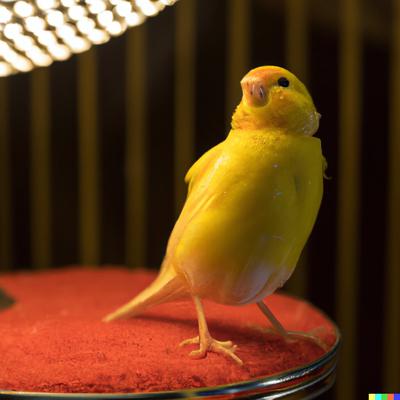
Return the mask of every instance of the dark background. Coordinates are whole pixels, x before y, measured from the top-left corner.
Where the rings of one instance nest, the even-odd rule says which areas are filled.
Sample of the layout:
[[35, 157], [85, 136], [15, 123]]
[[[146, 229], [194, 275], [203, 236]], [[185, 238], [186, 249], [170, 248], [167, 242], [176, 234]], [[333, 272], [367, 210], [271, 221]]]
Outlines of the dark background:
[[[398, 319], [398, 315], [388, 315], [386, 299], [393, 273], [400, 265], [387, 269], [387, 246], [391, 230], [388, 222], [399, 216], [389, 213], [388, 202], [400, 202], [398, 194], [389, 191], [390, 157], [390, 135], [400, 135], [390, 124], [391, 94], [396, 81], [393, 77], [395, 0], [354, 2], [359, 11], [360, 29], [358, 69], [345, 87], [343, 58], [352, 56], [351, 51], [343, 51], [344, 41], [345, 2], [325, 1], [301, 1], [307, 9], [305, 60], [290, 61], [288, 2], [260, 0], [237, 1], [181, 0], [190, 3], [195, 14], [190, 26], [193, 35], [187, 44], [192, 49], [193, 75], [193, 123], [194, 157], [198, 157], [225, 137], [229, 130], [228, 114], [232, 112], [232, 93], [237, 93], [236, 104], [240, 101], [239, 75], [235, 87], [229, 92], [228, 70], [232, 67], [229, 49], [235, 48], [238, 37], [234, 30], [246, 19], [244, 48], [242, 56], [242, 76], [248, 69], [262, 65], [288, 66], [306, 82], [322, 119], [318, 134], [329, 165], [324, 197], [317, 223], [293, 282], [288, 284], [288, 290], [304, 296], [337, 321], [343, 332], [344, 342], [336, 391], [323, 396], [327, 399], [365, 398], [367, 393], [400, 392], [400, 369], [395, 370], [397, 380], [386, 378], [385, 371], [394, 368], [383, 354], [390, 351], [384, 321]], [[96, 72], [95, 81], [97, 94], [94, 98], [97, 141], [92, 149], [97, 155], [97, 240], [97, 250], [92, 257], [82, 255], [79, 179], [82, 173], [82, 160], [79, 155], [80, 111], [78, 79], [82, 72], [79, 55], [47, 68], [48, 89], [49, 158], [48, 253], [43, 262], [33, 256], [34, 237], [38, 231], [33, 218], [31, 173], [35, 162], [32, 156], [32, 115], [33, 109], [32, 72], [1, 79], [3, 118], [3, 151], [8, 161], [1, 164], [8, 174], [7, 189], [0, 197], [3, 209], [3, 252], [0, 256], [0, 266], [14, 270], [81, 263], [145, 265], [156, 268], [160, 265], [175, 217], [175, 208], [182, 200], [176, 197], [174, 161], [176, 157], [176, 108], [181, 106], [176, 96], [182, 77], [176, 74], [178, 44], [175, 36], [179, 3], [137, 28], [90, 51]], [[130, 257], [127, 220], [129, 192], [126, 149], [128, 116], [133, 111], [127, 106], [141, 102], [146, 156], [145, 231], [144, 256]], [[355, 169], [356, 185], [350, 185], [350, 193], [342, 180], [355, 171], [341, 168], [341, 136], [350, 134], [343, 125], [343, 93], [351, 93], [355, 88], [361, 124], [354, 134], [360, 140], [350, 148], [350, 167]], [[129, 75], [128, 42], [140, 34], [145, 48], [138, 60], [145, 67], [142, 82], [146, 96], [133, 99], [127, 89]], [[348, 220], [341, 218], [340, 192], [355, 207]], [[341, 234], [347, 230], [354, 232], [343, 248], [340, 244]], [[242, 17], [232, 16], [233, 3], [241, 10], [248, 10]], [[392, 349], [400, 359], [399, 346]], [[348, 311], [339, 305], [349, 303]], [[346, 118], [354, 118], [351, 109]]]

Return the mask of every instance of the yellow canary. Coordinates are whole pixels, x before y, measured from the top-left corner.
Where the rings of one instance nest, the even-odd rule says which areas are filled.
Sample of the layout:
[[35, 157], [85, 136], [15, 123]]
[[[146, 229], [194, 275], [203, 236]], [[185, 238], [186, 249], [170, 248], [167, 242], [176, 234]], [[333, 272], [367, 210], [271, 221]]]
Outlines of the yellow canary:
[[235, 353], [236, 347], [230, 341], [220, 342], [210, 336], [200, 299], [209, 299], [222, 304], [238, 305], [256, 302], [278, 330], [285, 332], [261, 300], [283, 285], [292, 273], [315, 222], [323, 192], [323, 179], [325, 160], [322, 154], [320, 140], [312, 136], [318, 129], [320, 117], [305, 86], [290, 71], [274, 66], [263, 66], [250, 71], [241, 81], [243, 96], [232, 118], [232, 129], [226, 139], [211, 149], [192, 165], [185, 178], [189, 186], [186, 201], [169, 239], [166, 253], [159, 275], [152, 284], [127, 304], [106, 317], [105, 321], [137, 315], [150, 306], [186, 297], [193, 297], [198, 315], [199, 336], [186, 340], [182, 344], [199, 343], [199, 349], [189, 354], [193, 357], [204, 357], [210, 350], [232, 358], [239, 364], [243, 363]]

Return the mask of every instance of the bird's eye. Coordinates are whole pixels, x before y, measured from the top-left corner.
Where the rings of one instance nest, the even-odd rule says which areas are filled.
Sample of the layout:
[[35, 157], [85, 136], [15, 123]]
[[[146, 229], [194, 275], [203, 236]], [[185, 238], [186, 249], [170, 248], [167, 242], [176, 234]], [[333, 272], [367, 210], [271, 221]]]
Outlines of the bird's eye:
[[282, 77], [278, 79], [278, 85], [282, 87], [288, 87], [290, 82], [289, 81], [287, 78], [283, 77]]

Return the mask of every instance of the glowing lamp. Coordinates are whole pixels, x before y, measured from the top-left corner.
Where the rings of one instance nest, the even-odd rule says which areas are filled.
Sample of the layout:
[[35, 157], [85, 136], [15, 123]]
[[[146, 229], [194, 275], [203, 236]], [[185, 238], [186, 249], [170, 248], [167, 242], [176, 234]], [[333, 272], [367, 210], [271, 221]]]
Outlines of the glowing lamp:
[[178, 0], [36, 0], [32, 1], [20, 0], [0, 0], [0, 77], [21, 72], [27, 72], [36, 67], [47, 66], [58, 60], [67, 60], [72, 54], [86, 51], [94, 44], [101, 44], [107, 42], [111, 37], [120, 35], [125, 32], [127, 28], [139, 25], [145, 21], [147, 17], [156, 15], [167, 6], [174, 4]]

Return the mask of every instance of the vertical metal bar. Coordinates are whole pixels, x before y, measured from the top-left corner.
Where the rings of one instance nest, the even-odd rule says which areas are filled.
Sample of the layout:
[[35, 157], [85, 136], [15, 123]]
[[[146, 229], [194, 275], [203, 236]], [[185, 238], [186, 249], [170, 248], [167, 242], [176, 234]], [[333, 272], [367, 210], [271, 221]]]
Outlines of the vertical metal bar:
[[100, 226], [99, 221], [99, 151], [98, 134], [97, 111], [97, 68], [95, 48], [93, 48], [89, 51], [78, 56], [78, 116], [79, 138], [79, 169], [80, 219], [80, 262], [89, 265], [97, 265], [99, 262], [99, 230]]
[[309, 0], [286, 0], [286, 61], [288, 68], [306, 84], [308, 81], [308, 12]]
[[228, 26], [227, 31], [228, 36], [227, 41], [227, 56], [226, 101], [226, 121], [230, 127], [231, 118], [235, 108], [239, 104], [241, 97], [240, 81], [248, 71], [250, 62], [250, 8], [251, 2], [244, 0], [232, 0], [227, 3]]
[[51, 264], [51, 254], [50, 209], [51, 205], [50, 200], [50, 129], [49, 74], [48, 69], [41, 68], [34, 71], [31, 76], [31, 187], [31, 210], [32, 226], [31, 239], [32, 261], [34, 267], [39, 269], [44, 268], [48, 268]]
[[[286, 0], [285, 6], [286, 12], [286, 62], [288, 69], [301, 79], [303, 83], [308, 84], [308, 25], [308, 0]], [[292, 292], [299, 296], [306, 297], [308, 288], [309, 264], [307, 255], [308, 251], [307, 245], [302, 253], [301, 257], [295, 271], [287, 284], [287, 288]]]
[[400, 157], [400, 42], [400, 0], [394, 0], [391, 63], [390, 96], [390, 118], [389, 141], [389, 178], [387, 227], [387, 267], [385, 297], [385, 318], [384, 367], [384, 382], [383, 387], [388, 391], [396, 391], [400, 382], [400, 269], [400, 248], [399, 244], [400, 230]]
[[337, 390], [337, 399], [356, 398], [355, 384], [357, 348], [356, 333], [358, 280], [359, 232], [360, 154], [360, 128], [361, 86], [362, 68], [361, 70], [362, 42], [360, 28], [360, 0], [341, 0], [340, 7], [340, 50], [339, 69], [340, 79], [339, 90], [340, 134], [339, 138], [338, 205], [338, 231], [337, 244], [338, 266], [336, 287], [337, 299], [337, 319], [343, 333], [343, 345], [341, 353], [341, 364], [338, 371]]
[[175, 43], [176, 50], [175, 65], [175, 127], [174, 148], [175, 152], [174, 161], [175, 211], [177, 217], [180, 212], [186, 196], [187, 189], [184, 181], [184, 177], [186, 172], [194, 160], [194, 149], [195, 127], [194, 121], [195, 115], [195, 95], [194, 97], [195, 86], [195, 0], [187, 0], [176, 3], [176, 20]]
[[143, 25], [127, 33], [126, 75], [127, 83], [126, 95], [127, 113], [126, 151], [125, 155], [126, 163], [126, 265], [131, 266], [145, 265], [146, 261], [147, 239], [146, 219], [147, 209], [147, 187], [146, 164], [147, 160], [146, 137], [147, 130], [146, 117], [147, 110], [146, 81], [146, 26]]
[[8, 109], [8, 101], [7, 96], [8, 90], [8, 80], [5, 78], [1, 78], [0, 81], [0, 142], [0, 191], [1, 195], [0, 206], [0, 270], [9, 270], [12, 266], [12, 208], [11, 175], [10, 164], [10, 147], [9, 132]]

